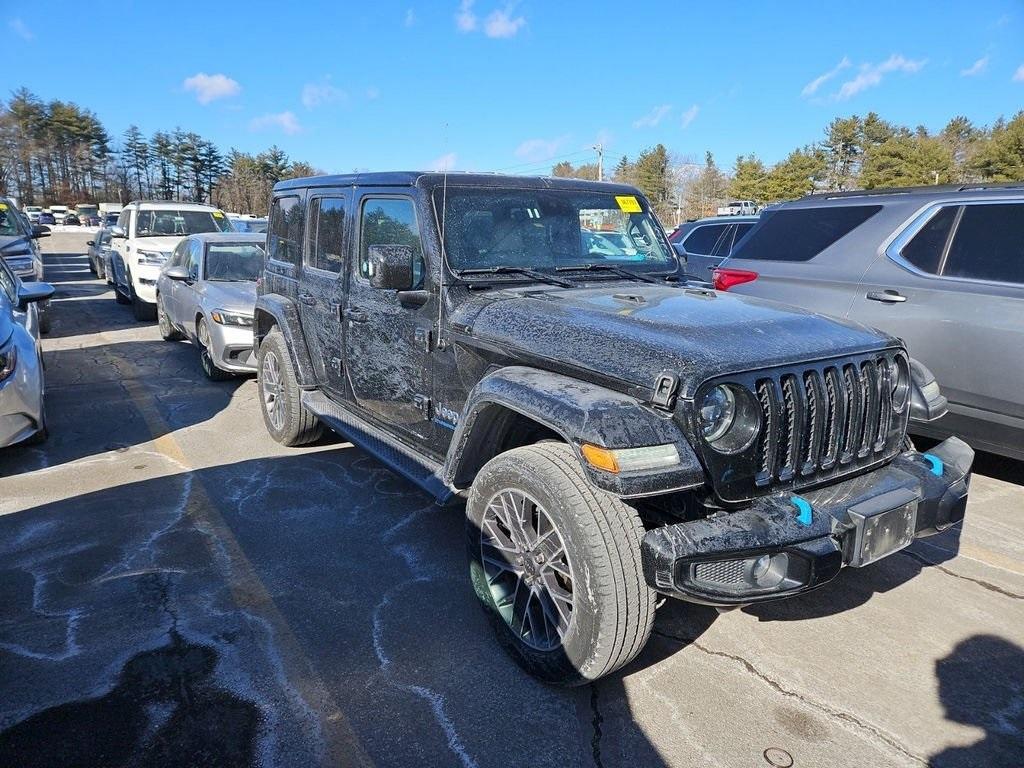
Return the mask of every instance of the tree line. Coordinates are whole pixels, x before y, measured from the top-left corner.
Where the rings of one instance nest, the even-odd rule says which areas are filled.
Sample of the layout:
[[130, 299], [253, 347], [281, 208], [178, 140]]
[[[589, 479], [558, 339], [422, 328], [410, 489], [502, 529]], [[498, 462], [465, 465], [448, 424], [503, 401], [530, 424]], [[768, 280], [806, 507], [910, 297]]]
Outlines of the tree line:
[[197, 134], [177, 128], [145, 136], [137, 126], [129, 126], [119, 141], [113, 138], [94, 113], [73, 103], [57, 100], [45, 102], [24, 88], [19, 88], [7, 102], [0, 101], [0, 195], [16, 195], [22, 204], [73, 204], [83, 202], [127, 202], [134, 199], [150, 199], [210, 202], [229, 210], [262, 213], [269, 209], [270, 190], [278, 180], [322, 173], [308, 163], [291, 161], [285, 152], [275, 146], [255, 155], [231, 149], [225, 154], [215, 144]]
[[[1008, 121], [1000, 117], [990, 128], [977, 126], [964, 116], [953, 117], [940, 132], [933, 133], [921, 125], [913, 129], [888, 122], [875, 113], [834, 119], [826, 128], [821, 142], [794, 149], [785, 159], [769, 167], [754, 154], [738, 156], [730, 173], [720, 169], [709, 151], [701, 164], [670, 152], [661, 144], [640, 153], [634, 161], [624, 155], [606, 177], [638, 186], [651, 201], [661, 219], [668, 224], [715, 213], [718, 206], [730, 199], [752, 200], [761, 205], [796, 198], [815, 192], [957, 183], [1007, 182], [1024, 180], [1024, 110]], [[560, 162], [551, 169], [554, 176], [597, 179], [598, 165]]]

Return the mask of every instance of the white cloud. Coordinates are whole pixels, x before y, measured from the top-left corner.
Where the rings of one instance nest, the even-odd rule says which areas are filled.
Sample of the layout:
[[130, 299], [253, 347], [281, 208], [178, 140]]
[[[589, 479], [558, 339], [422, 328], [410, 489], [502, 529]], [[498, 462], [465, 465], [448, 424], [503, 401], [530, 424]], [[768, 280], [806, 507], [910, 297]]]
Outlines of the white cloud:
[[308, 83], [303, 86], [301, 97], [302, 104], [308, 109], [312, 109], [316, 107], [328, 104], [347, 100], [347, 94], [342, 90], [334, 86], [328, 82], [320, 83]]
[[13, 18], [8, 23], [9, 28], [25, 41], [32, 41], [34, 38], [34, 34], [20, 18]]
[[515, 36], [526, 23], [525, 17], [521, 16], [512, 17], [512, 6], [508, 6], [504, 9], [493, 11], [486, 19], [484, 27], [485, 34], [491, 38], [509, 38]]
[[454, 151], [443, 155], [437, 158], [430, 163], [430, 170], [435, 172], [450, 171], [454, 168], [457, 161], [457, 155]]
[[465, 33], [474, 31], [477, 26], [477, 18], [471, 9], [474, 4], [474, 0], [461, 0], [458, 11], [455, 16], [456, 25], [459, 31]]
[[857, 76], [843, 83], [838, 92], [833, 95], [834, 100], [846, 100], [865, 90], [879, 85], [886, 74], [893, 72], [901, 72], [907, 74], [912, 74], [921, 71], [927, 60], [908, 60], [901, 55], [893, 54], [886, 60], [877, 64], [866, 63], [861, 65]]
[[984, 72], [987, 68], [991, 57], [987, 55], [975, 61], [969, 68], [961, 70], [960, 74], [965, 77], [969, 77], [978, 75]]
[[210, 75], [201, 72], [184, 80], [183, 89], [194, 92], [199, 103], [204, 105], [218, 99], [236, 95], [240, 92], [241, 88], [238, 82], [223, 74], [216, 74]]
[[817, 77], [805, 85], [801, 93], [802, 97], [808, 97], [814, 95], [822, 85], [834, 77], [843, 70], [851, 66], [851, 62], [848, 57], [844, 56], [842, 60], [834, 67], [830, 70]]
[[649, 113], [634, 121], [633, 128], [655, 127], [673, 110], [671, 105], [666, 104], [655, 107]]
[[286, 111], [279, 113], [273, 113], [260, 116], [250, 121], [249, 126], [250, 130], [257, 131], [272, 129], [278, 129], [286, 134], [291, 135], [299, 133], [302, 129], [295, 115], [290, 111]]
[[684, 111], [681, 117], [681, 127], [684, 129], [688, 127], [696, 118], [700, 110], [699, 105], [695, 104], [688, 109]]
[[416, 15], [414, 9], [410, 8], [406, 11], [404, 18], [404, 27], [411, 27], [415, 25], [416, 21]]
[[544, 162], [554, 157], [569, 138], [567, 135], [553, 139], [536, 138], [524, 141], [517, 147], [514, 153], [517, 157], [530, 162]]
[[1024, 82], [1024, 63], [1017, 68], [1017, 69], [1012, 77], [1012, 82]]

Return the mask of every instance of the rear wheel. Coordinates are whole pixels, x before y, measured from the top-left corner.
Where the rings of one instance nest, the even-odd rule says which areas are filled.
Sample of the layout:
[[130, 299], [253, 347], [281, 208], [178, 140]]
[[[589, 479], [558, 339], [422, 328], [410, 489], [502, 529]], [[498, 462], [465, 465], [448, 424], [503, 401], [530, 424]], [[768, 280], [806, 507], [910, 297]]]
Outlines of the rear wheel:
[[544, 443], [512, 450], [488, 461], [474, 481], [467, 506], [467, 539], [471, 582], [496, 631], [499, 641], [525, 670], [547, 682], [577, 686], [609, 674], [635, 658], [648, 640], [654, 618], [655, 595], [645, 582], [640, 561], [640, 544], [644, 530], [636, 510], [589, 484], [570, 446], [558, 443]]
[[301, 403], [300, 392], [289, 352], [281, 332], [275, 327], [263, 340], [259, 347], [257, 359], [257, 375], [261, 409], [267, 430], [276, 441], [287, 446], [298, 446], [315, 441], [322, 434], [323, 428], [316, 416], [308, 411]]
[[196, 334], [197, 342], [199, 349], [201, 367], [206, 377], [212, 381], [222, 381], [231, 378], [232, 374], [217, 367], [211, 355], [209, 350], [211, 343], [209, 329], [205, 319], [201, 318], [197, 323]]

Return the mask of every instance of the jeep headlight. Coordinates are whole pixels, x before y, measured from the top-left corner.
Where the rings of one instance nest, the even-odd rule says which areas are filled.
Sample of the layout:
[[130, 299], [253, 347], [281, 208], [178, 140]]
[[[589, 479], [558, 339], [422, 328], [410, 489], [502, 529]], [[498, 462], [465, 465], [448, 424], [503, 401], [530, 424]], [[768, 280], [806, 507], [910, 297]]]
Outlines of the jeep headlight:
[[140, 265], [155, 266], [161, 266], [166, 262], [169, 257], [169, 253], [154, 251], [138, 250], [138, 261]]
[[745, 388], [729, 384], [719, 384], [706, 391], [699, 403], [697, 415], [700, 432], [705, 442], [718, 452], [725, 453], [738, 453], [750, 445], [760, 428], [760, 410], [750, 392]]
[[246, 327], [252, 327], [253, 323], [253, 317], [237, 313], [228, 312], [221, 309], [216, 309], [211, 312], [211, 318], [217, 323], [222, 325]]

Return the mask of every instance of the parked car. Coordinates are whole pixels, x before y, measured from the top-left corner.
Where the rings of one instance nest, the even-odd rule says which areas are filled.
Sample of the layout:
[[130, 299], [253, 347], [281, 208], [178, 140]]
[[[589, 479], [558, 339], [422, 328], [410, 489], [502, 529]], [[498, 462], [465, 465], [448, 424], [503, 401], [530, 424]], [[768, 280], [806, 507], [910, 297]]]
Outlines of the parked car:
[[255, 217], [238, 217], [230, 219], [230, 222], [235, 232], [243, 233], [265, 233], [267, 230], [268, 219], [264, 217], [263, 218]]
[[1024, 460], [1024, 351], [1024, 184], [1001, 187], [954, 186], [817, 195], [788, 203], [767, 214], [716, 274], [716, 285], [734, 292], [785, 302], [876, 327], [903, 338], [911, 355], [933, 371], [949, 400], [949, 414], [939, 421], [913, 422], [910, 431], [932, 437], [959, 436], [977, 448]]
[[678, 254], [685, 260], [687, 273], [695, 279], [711, 282], [712, 272], [754, 226], [758, 220], [758, 216], [719, 216], [703, 218], [686, 223], [677, 229], [673, 243]]
[[114, 274], [115, 295], [119, 303], [130, 303], [136, 320], [156, 319], [156, 282], [160, 272], [173, 250], [183, 237], [193, 234], [232, 231], [223, 211], [208, 205], [165, 201], [133, 201], [124, 207], [112, 232], [112, 247], [116, 252], [119, 265], [115, 265]]
[[101, 279], [107, 279], [107, 267], [109, 259], [107, 252], [110, 248], [111, 240], [111, 228], [106, 227], [99, 230], [93, 240], [87, 240], [89, 265], [90, 272]]
[[56, 220], [53, 214], [47, 211], [44, 211], [39, 214], [38, 221], [38, 225], [49, 225], [51, 226], [56, 224]]
[[39, 282], [22, 282], [0, 259], [0, 447], [21, 443], [41, 443], [47, 436], [44, 399], [45, 385], [40, 341], [37, 303], [49, 299], [55, 291], [51, 285]]
[[62, 205], [51, 205], [48, 210], [54, 218], [57, 224], [63, 224], [66, 217], [69, 212], [68, 206]]
[[99, 227], [101, 224], [101, 218], [97, 215], [92, 215], [88, 217], [87, 222], [85, 222], [87, 226], [94, 227]]
[[62, 223], [66, 226], [80, 226], [81, 222], [78, 216], [74, 213], [68, 212], [64, 217]]
[[168, 341], [188, 338], [198, 349], [202, 368], [208, 379], [221, 380], [238, 373], [249, 373], [255, 370], [252, 329], [257, 279], [262, 272], [265, 238], [259, 234], [216, 233], [188, 236], [180, 242], [158, 278], [156, 290], [157, 319], [162, 337]]
[[[844, 565], [861, 567], [963, 519], [973, 451], [954, 437], [922, 455], [904, 445], [909, 412], [941, 407], [940, 393], [922, 387], [898, 338], [799, 309], [690, 286], [647, 200], [631, 186], [568, 179], [469, 174], [368, 173], [281, 181], [274, 186], [265, 264], [257, 288], [254, 328], [260, 406], [269, 435], [284, 445], [308, 444], [328, 426], [372, 453], [441, 501], [464, 497], [470, 578], [504, 645], [525, 669], [553, 683], [580, 684], [621, 668], [640, 652], [650, 633], [658, 594], [727, 608], [798, 594], [830, 581]], [[583, 218], [622, 230], [642, 257], [595, 258], [583, 249]]]
[[744, 200], [740, 201], [732, 201], [723, 206], [717, 207], [717, 215], [722, 216], [755, 215], [758, 211], [755, 202], [750, 200]]
[[30, 222], [34, 224], [39, 223], [39, 217], [43, 210], [41, 206], [36, 206], [26, 205], [23, 209], [26, 214], [29, 218]]
[[[29, 284], [43, 280], [44, 272], [42, 255], [37, 240], [50, 235], [46, 227], [30, 225], [26, 215], [16, 208], [10, 198], [0, 198], [0, 256], [20, 279]], [[40, 326], [43, 333], [49, 332], [50, 320], [47, 302], [43, 302], [38, 308]]]
[[108, 227], [116, 225], [118, 221], [119, 217], [119, 212], [117, 213], [109, 213], [101, 214], [101, 220], [100, 225], [104, 227]]

